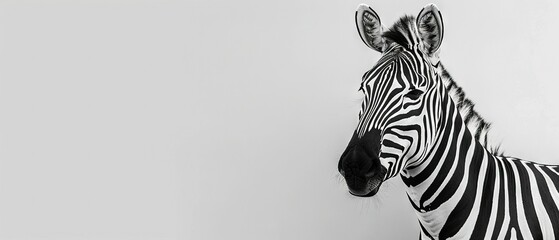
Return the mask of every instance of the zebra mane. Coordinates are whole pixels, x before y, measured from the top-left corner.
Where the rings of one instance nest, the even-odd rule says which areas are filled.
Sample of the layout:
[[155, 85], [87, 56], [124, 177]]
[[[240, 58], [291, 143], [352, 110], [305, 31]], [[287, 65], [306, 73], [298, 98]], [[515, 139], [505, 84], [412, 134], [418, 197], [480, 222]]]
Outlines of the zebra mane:
[[[462, 88], [456, 84], [456, 83], [441, 63], [439, 63], [437, 70], [441, 77], [443, 83], [446, 88], [448, 93], [454, 102], [467, 127], [474, 137], [479, 142], [494, 155], [503, 156], [500, 145], [494, 146], [488, 144], [487, 136], [491, 126], [489, 122], [482, 118], [480, 114], [474, 109], [475, 104], [471, 100], [467, 98]], [[409, 49], [416, 44], [413, 40], [421, 39], [418, 34], [414, 16], [404, 15], [391, 27], [383, 33], [383, 37], [386, 41], [395, 43], [410, 50]]]
[[413, 41], [413, 36], [417, 34], [415, 22], [415, 17], [408, 15], [404, 15], [396, 22], [386, 31], [382, 35], [384, 39], [397, 44], [408, 49], [408, 50], [415, 44]]
[[452, 98], [466, 125], [477, 141], [479, 142], [494, 155], [503, 156], [503, 152], [501, 150], [499, 145], [494, 146], [489, 144], [488, 139], [488, 133], [492, 124], [487, 121], [474, 109], [475, 105], [466, 95], [463, 89], [459, 86], [456, 83], [441, 63], [439, 62], [438, 71], [450, 97]]

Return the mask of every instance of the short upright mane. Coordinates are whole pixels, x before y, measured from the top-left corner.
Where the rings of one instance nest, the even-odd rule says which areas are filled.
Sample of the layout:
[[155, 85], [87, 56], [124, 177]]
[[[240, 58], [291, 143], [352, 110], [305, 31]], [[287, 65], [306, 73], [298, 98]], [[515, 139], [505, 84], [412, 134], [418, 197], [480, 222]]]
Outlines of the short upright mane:
[[[502, 155], [499, 149], [499, 146], [490, 146], [487, 140], [487, 136], [491, 124], [481, 117], [481, 116], [474, 108], [475, 104], [471, 100], [467, 98], [464, 91], [456, 83], [442, 64], [438, 64], [437, 69], [446, 88], [448, 93], [455, 103], [465, 123], [470, 131], [480, 143], [494, 155]], [[409, 49], [416, 44], [413, 40], [420, 38], [417, 31], [416, 18], [412, 16], [406, 15], [397, 20], [394, 25], [384, 32], [382, 36], [387, 42], [391, 42], [399, 45], [407, 49]]]
[[412, 40], [414, 36], [417, 36], [416, 29], [415, 21], [415, 17], [407, 15], [402, 16], [395, 24], [382, 34], [383, 38], [389, 41], [389, 42], [393, 42], [399, 45], [408, 49], [415, 44]]

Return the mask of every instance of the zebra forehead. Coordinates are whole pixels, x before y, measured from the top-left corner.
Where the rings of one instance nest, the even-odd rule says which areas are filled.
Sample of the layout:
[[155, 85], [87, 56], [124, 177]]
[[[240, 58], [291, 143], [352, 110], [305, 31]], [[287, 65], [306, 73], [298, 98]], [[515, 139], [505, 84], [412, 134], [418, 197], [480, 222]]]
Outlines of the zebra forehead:
[[428, 73], [426, 73], [428, 66], [419, 66], [420, 64], [428, 64], [419, 58], [413, 57], [411, 51], [403, 51], [395, 49], [384, 55], [374, 67], [363, 75], [362, 86], [371, 83], [376, 84], [399, 83], [400, 86], [405, 86], [412, 85], [418, 87], [427, 85], [430, 78], [427, 77]]
[[408, 15], [404, 15], [398, 20], [386, 31], [382, 33], [383, 38], [389, 42], [392, 42], [397, 44], [408, 49], [415, 45], [419, 43], [420, 37], [418, 33], [416, 23], [416, 17]]

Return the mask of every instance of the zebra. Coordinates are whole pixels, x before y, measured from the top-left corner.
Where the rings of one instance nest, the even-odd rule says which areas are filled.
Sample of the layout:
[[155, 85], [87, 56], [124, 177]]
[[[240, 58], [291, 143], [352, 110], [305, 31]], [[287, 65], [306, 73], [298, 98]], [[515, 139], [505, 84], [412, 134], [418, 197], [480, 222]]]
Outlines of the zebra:
[[375, 195], [384, 181], [399, 175], [406, 187], [406, 194], [417, 215], [420, 229], [420, 239], [559, 239], [559, 166], [540, 164], [504, 155], [498, 148], [488, 144], [487, 137], [490, 124], [479, 115], [474, 106], [441, 63], [439, 57], [439, 50], [444, 34], [444, 27], [441, 13], [434, 4], [427, 4], [416, 17], [404, 15], [390, 29], [383, 26], [377, 13], [369, 6], [361, 4], [356, 11], [355, 18], [358, 32], [365, 45], [382, 54], [378, 62], [364, 74], [359, 90], [364, 96], [359, 114], [359, 122], [338, 164], [338, 170], [345, 180], [350, 194], [360, 197], [370, 197]]

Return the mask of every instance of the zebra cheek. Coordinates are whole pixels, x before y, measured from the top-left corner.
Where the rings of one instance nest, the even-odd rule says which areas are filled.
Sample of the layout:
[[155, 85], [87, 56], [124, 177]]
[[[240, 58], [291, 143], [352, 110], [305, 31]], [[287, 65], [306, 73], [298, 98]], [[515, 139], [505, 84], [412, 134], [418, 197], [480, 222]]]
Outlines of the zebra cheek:
[[385, 175], [383, 180], [384, 180], [388, 179], [390, 174], [389, 174], [392, 170], [392, 168], [395, 164], [394, 159], [389, 159], [381, 157], [379, 159], [381, 166], [385, 168], [387, 170], [387, 174]]

